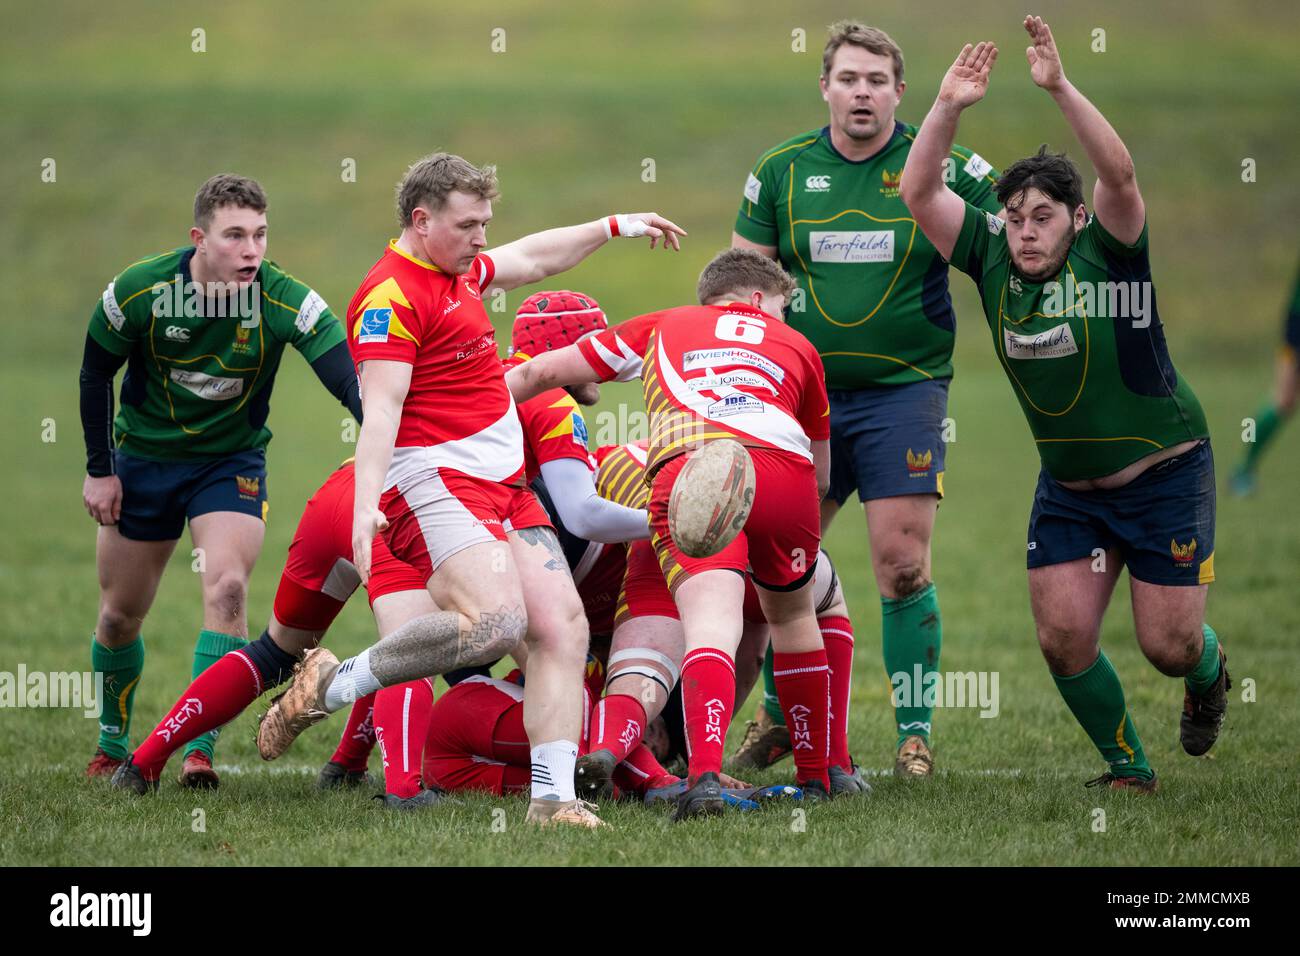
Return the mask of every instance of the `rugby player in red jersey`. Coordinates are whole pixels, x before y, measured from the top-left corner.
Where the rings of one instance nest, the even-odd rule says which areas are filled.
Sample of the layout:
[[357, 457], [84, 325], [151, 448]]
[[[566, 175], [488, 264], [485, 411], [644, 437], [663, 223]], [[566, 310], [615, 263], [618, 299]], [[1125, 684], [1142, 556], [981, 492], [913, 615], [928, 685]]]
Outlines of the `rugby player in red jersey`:
[[[524, 437], [525, 476], [551, 517], [593, 638], [607, 641], [613, 628], [614, 608], [625, 568], [623, 541], [650, 537], [645, 507], [629, 508], [598, 496], [593, 477], [593, 462], [587, 446], [587, 429], [579, 405], [594, 405], [599, 399], [599, 385], [589, 384], [568, 389], [554, 388], [516, 406]], [[593, 296], [565, 291], [543, 291], [526, 298], [516, 314], [507, 368], [528, 360], [531, 356], [576, 342], [581, 337], [607, 328], [606, 317]], [[354, 704], [336, 752], [321, 773], [323, 786], [363, 773], [374, 739], [367, 731], [372, 696], [365, 696]], [[388, 747], [384, 749], [387, 794], [409, 799], [421, 790], [418, 756], [423, 724], [410, 719], [401, 725], [400, 770]], [[427, 695], [419, 688], [405, 699], [418, 702], [422, 719]], [[417, 744], [415, 765], [410, 760], [412, 740]], [[490, 673], [487, 666], [475, 669], [486, 679]], [[447, 675], [449, 684], [468, 674]]]
[[[649, 541], [630, 542], [615, 620], [605, 691], [593, 714], [589, 752], [578, 759], [577, 778], [580, 795], [589, 796], [606, 791], [615, 769], [637, 742], [648, 736], [669, 702], [680, 672], [684, 650], [680, 616]], [[831, 698], [829, 782], [832, 796], [871, 791], [849, 753], [847, 728], [851, 689], [853, 630], [837, 574], [827, 553], [818, 553], [813, 586], [817, 621], [828, 650], [833, 640], [844, 645], [840, 667], [829, 661]], [[597, 487], [601, 496], [633, 508], [646, 507], [649, 490], [644, 481], [647, 442], [597, 448]], [[737, 706], [747, 698], [757, 679], [768, 643], [768, 630], [752, 580], [746, 580], [742, 639], [735, 655]]]
[[378, 686], [389, 675], [417, 671], [425, 657], [440, 658], [449, 644], [473, 655], [487, 646], [525, 642], [530, 672], [525, 709], [533, 769], [529, 822], [598, 826], [600, 821], [577, 801], [572, 787], [581, 721], [581, 680], [588, 635], [580, 601], [548, 518], [523, 483], [523, 436], [480, 296], [487, 287], [513, 288], [569, 269], [616, 235], [646, 235], [676, 249], [682, 229], [655, 214], [622, 215], [527, 236], [486, 255], [483, 251], [497, 188], [495, 171], [447, 154], [432, 154], [411, 166], [398, 189], [401, 231], [363, 281], [348, 308], [350, 343], [360, 374], [364, 420], [357, 446], [353, 555], [363, 582], [369, 575], [372, 540], [381, 531], [394, 554], [426, 574], [429, 593], [440, 610], [423, 618], [407, 641], [386, 640], [341, 665], [322, 648], [304, 658], [299, 695], [290, 690], [263, 723], [258, 744], [264, 755], [283, 751], [309, 712], [335, 711]]
[[[676, 819], [721, 811], [721, 748], [735, 702], [735, 653], [741, 637], [745, 570], [749, 566], [770, 628], [782, 705], [800, 738], [794, 754], [798, 781], [810, 797], [828, 796], [828, 667], [812, 601], [812, 580], [819, 548], [818, 507], [829, 477], [827, 400], [821, 360], [807, 340], [783, 323], [783, 308], [794, 282], [776, 263], [748, 250], [730, 250], [715, 257], [701, 274], [698, 295], [701, 304], [645, 315], [510, 371], [507, 379], [515, 396], [524, 400], [543, 388], [585, 381], [642, 378], [652, 430], [646, 465], [654, 549], [682, 618], [686, 647], [681, 676], [690, 755], [689, 788], [680, 798]], [[758, 477], [754, 503], [744, 531], [717, 555], [696, 559], [682, 554], [667, 532], [667, 506], [672, 486], [691, 450], [724, 437], [747, 445]]]

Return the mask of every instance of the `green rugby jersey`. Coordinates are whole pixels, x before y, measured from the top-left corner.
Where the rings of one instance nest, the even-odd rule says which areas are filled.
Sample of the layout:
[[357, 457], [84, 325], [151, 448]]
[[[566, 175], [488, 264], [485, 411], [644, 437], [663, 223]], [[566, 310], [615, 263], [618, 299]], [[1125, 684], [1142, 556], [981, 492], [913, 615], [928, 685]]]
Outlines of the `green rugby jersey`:
[[108, 284], [91, 318], [89, 332], [96, 342], [112, 353], [129, 357], [114, 425], [115, 443], [125, 453], [152, 460], [173, 461], [217, 457], [266, 446], [271, 436], [266, 423], [273, 381], [285, 346], [291, 344], [310, 362], [345, 340], [341, 325], [318, 294], [270, 261], [264, 259], [249, 293], [219, 302], [185, 292], [192, 282], [189, 265], [195, 249], [185, 247], [133, 263]]
[[[811, 341], [823, 359], [829, 389], [853, 389], [951, 377], [955, 319], [948, 291], [948, 266], [919, 229], [899, 195], [899, 183], [917, 128], [897, 121], [892, 138], [877, 154], [858, 162], [847, 160], [833, 148], [828, 127], [796, 136], [762, 155], [748, 178], [735, 227], [736, 233], [752, 242], [777, 248], [781, 264], [796, 278], [804, 300], [788, 309], [788, 323]], [[955, 145], [946, 174], [946, 183], [965, 200], [995, 213], [1001, 208], [992, 193], [997, 171], [971, 150]]]
[[1061, 482], [1109, 476], [1154, 451], [1189, 440], [1209, 437], [1205, 415], [1188, 382], [1179, 376], [1168, 354], [1151, 281], [1147, 228], [1134, 245], [1125, 245], [1108, 233], [1094, 215], [1077, 237], [1059, 274], [1047, 282], [1034, 282], [1021, 275], [1011, 262], [1004, 222], [970, 204], [950, 262], [976, 280], [998, 357], [1020, 401], [1047, 473]]

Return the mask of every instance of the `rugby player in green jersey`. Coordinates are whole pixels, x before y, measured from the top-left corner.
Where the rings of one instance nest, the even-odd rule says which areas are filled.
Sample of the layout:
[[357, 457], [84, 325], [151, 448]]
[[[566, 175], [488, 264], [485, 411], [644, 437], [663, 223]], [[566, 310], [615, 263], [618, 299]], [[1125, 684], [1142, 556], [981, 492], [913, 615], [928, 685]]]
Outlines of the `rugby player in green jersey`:
[[[264, 257], [267, 240], [266, 197], [258, 182], [232, 174], [209, 179], [196, 194], [191, 245], [138, 261], [110, 281], [91, 317], [80, 376], [82, 421], [87, 452], [83, 504], [99, 525], [96, 554], [101, 596], [91, 652], [93, 669], [105, 679], [98, 746], [86, 775], [110, 775], [128, 754], [132, 703], [143, 668], [144, 646], [140, 633], [167, 562], [187, 521], [199, 559], [205, 619], [194, 652], [193, 676], [247, 642], [246, 595], [248, 579], [263, 542], [267, 509], [265, 449], [271, 435], [266, 425], [273, 382], [286, 344], [301, 352], [327, 389], [360, 421], [359, 387], [341, 326], [319, 295]], [[188, 745], [180, 778], [183, 785], [213, 787], [219, 782], [212, 765], [215, 730]], [[113, 416], [113, 377], [126, 364], [119, 411]]]
[[[747, 181], [731, 244], [777, 258], [799, 284], [787, 322], [811, 340], [823, 359], [830, 401], [832, 484], [822, 508], [822, 532], [854, 490], [865, 506], [874, 572], [882, 603], [882, 650], [887, 675], [904, 674], [916, 688], [939, 669], [942, 631], [938, 600], [931, 572], [931, 540], [944, 477], [948, 387], [956, 321], [948, 292], [948, 265], [920, 231], [899, 197], [899, 181], [917, 129], [894, 118], [904, 90], [902, 52], [885, 32], [848, 21], [832, 25], [823, 56], [820, 89], [831, 114], [828, 126], [792, 138], [761, 155]], [[919, 700], [896, 700], [896, 772], [909, 777], [930, 775], [932, 710]], [[1000, 208], [992, 192], [996, 171], [973, 151], [956, 145], [936, 167], [959, 197], [995, 214]], [[763, 765], [790, 748], [777, 703], [770, 658], [765, 666], [766, 699], [737, 756], [738, 763]], [[837, 665], [847, 672], [851, 655]]]
[[1026, 52], [1033, 81], [1051, 94], [1098, 174], [1091, 218], [1084, 207], [1081, 175], [1071, 160], [1045, 151], [1011, 165], [998, 180], [997, 195], [1007, 211], [1004, 223], [946, 189], [937, 171], [954, 137], [961, 111], [983, 98], [997, 51], [991, 42], [965, 47], [944, 78], [938, 97], [923, 123], [903, 174], [903, 199], [937, 250], [976, 281], [999, 359], [1025, 414], [1043, 461], [1028, 530], [1029, 591], [1039, 644], [1059, 692], [1110, 767], [1090, 784], [1152, 793], [1157, 787], [1117, 676], [1099, 644], [1100, 624], [1122, 567], [1129, 570], [1135, 630], [1141, 651], [1160, 672], [1185, 680], [1180, 739], [1188, 754], [1203, 755], [1216, 740], [1227, 706], [1226, 656], [1204, 616], [1208, 584], [1214, 580], [1215, 481], [1205, 416], [1186, 379], [1179, 375], [1168, 355], [1152, 286], [1145, 207], [1129, 152], [1103, 115], [1065, 78], [1050, 30], [1038, 17], [1025, 18], [1032, 44]]
[[1255, 413], [1255, 431], [1241, 462], [1233, 473], [1232, 488], [1235, 494], [1242, 496], [1251, 494], [1255, 486], [1255, 476], [1260, 456], [1295, 409], [1300, 382], [1300, 277], [1297, 277], [1288, 311], [1284, 320], [1283, 341], [1277, 360], [1273, 398]]

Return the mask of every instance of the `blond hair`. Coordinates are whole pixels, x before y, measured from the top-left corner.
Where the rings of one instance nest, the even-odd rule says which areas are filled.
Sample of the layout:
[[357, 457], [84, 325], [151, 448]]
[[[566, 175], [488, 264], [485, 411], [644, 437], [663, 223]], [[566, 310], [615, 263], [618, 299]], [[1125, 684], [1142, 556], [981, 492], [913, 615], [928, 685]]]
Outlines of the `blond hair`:
[[467, 192], [488, 200], [495, 200], [499, 195], [495, 165], [477, 167], [459, 156], [444, 152], [436, 152], [420, 159], [410, 166], [397, 186], [396, 200], [399, 223], [402, 227], [411, 226], [414, 209], [419, 205], [436, 212], [443, 208], [450, 193], [454, 191]]

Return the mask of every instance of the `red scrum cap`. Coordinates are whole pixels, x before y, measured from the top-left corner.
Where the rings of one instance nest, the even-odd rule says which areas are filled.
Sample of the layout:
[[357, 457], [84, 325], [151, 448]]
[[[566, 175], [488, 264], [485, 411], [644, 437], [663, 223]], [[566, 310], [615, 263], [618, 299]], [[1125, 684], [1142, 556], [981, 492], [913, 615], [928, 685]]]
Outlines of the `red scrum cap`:
[[533, 356], [572, 344], [588, 334], [604, 330], [608, 325], [606, 317], [595, 298], [584, 293], [563, 290], [538, 292], [530, 296], [520, 305], [514, 321], [510, 354], [522, 353]]

